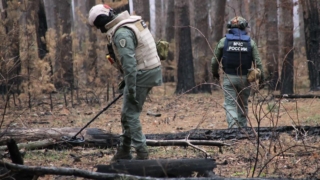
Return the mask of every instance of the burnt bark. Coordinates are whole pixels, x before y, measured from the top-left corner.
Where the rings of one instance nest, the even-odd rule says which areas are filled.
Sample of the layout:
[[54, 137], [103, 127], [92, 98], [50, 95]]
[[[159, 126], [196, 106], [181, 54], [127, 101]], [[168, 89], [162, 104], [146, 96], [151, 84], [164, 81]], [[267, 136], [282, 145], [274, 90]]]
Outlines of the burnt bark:
[[310, 85], [310, 90], [315, 91], [320, 90], [320, 55], [320, 30], [319, 26], [320, 22], [320, 4], [318, 1], [310, 0], [302, 0], [298, 1], [302, 4], [303, 12], [304, 25], [305, 41], [306, 51], [308, 66]]
[[174, 26], [175, 24], [175, 16], [174, 5], [174, 1], [170, 0], [167, 0], [167, 16], [166, 20], [165, 27], [166, 40], [169, 42], [171, 42], [174, 38], [175, 32], [174, 34], [175, 30]]
[[281, 79], [281, 94], [293, 94], [294, 92], [293, 88], [294, 80], [294, 64], [293, 57], [294, 59], [293, 42], [293, 2], [290, 0], [284, 0], [280, 1], [280, 9], [279, 24], [282, 26], [279, 26], [279, 35], [280, 33], [279, 40], [280, 40], [279, 47], [280, 51], [279, 54], [279, 58], [281, 62], [282, 66]]
[[[201, 145], [201, 140], [210, 140], [221, 141], [235, 139], [239, 140], [248, 139], [256, 139], [256, 131], [260, 134], [259, 138], [266, 140], [272, 138], [277, 138], [280, 133], [287, 133], [296, 138], [304, 137], [306, 132], [308, 132], [308, 136], [320, 136], [320, 126], [282, 126], [280, 127], [276, 127], [244, 128], [240, 129], [236, 128], [228, 129], [196, 129], [178, 133], [146, 134], [146, 138], [149, 140], [182, 140], [188, 137], [188, 140], [197, 140], [200, 142], [196, 145]], [[56, 144], [66, 143], [70, 145], [83, 145], [87, 147], [94, 147], [107, 148], [116, 146], [119, 142], [119, 135], [109, 133], [101, 129], [93, 128], [86, 128], [78, 137], [84, 138], [85, 142], [73, 143], [65, 140], [64, 136], [69, 137], [66, 139], [69, 139], [75, 135], [81, 128], [44, 128], [42, 129], [15, 129], [5, 130], [0, 132], [0, 145], [5, 145], [7, 139], [12, 138], [18, 143], [48, 139], [56, 140]], [[149, 144], [150, 146], [154, 145], [156, 146], [161, 145], [162, 142], [154, 143], [154, 141]], [[226, 145], [222, 143], [217, 145], [219, 146]], [[204, 145], [209, 145], [205, 141]], [[211, 141], [209, 144], [213, 145]]]
[[198, 172], [197, 177], [209, 177], [213, 175], [212, 170], [217, 167], [214, 159], [159, 159], [155, 160], [121, 160], [116, 162], [109, 165], [97, 165], [97, 172], [106, 173], [116, 173], [129, 174], [139, 176], [162, 177], [192, 177], [193, 173]]
[[279, 84], [279, 70], [278, 64], [279, 66], [278, 59], [279, 50], [278, 41], [278, 16], [277, 9], [278, 11], [277, 1], [270, 1], [267, 3], [265, 3], [266, 14], [266, 37], [267, 41], [266, 42], [267, 49], [266, 50], [266, 55], [268, 78], [270, 80], [269, 87], [270, 90], [279, 90], [280, 85]]
[[196, 93], [195, 86], [194, 74], [193, 59], [192, 49], [191, 36], [190, 24], [189, 11], [189, 2], [184, 0], [175, 0], [175, 23], [177, 27], [175, 30], [175, 38], [176, 50], [175, 48], [178, 64], [177, 81], [178, 79], [177, 86], [175, 92], [176, 94], [189, 93]]

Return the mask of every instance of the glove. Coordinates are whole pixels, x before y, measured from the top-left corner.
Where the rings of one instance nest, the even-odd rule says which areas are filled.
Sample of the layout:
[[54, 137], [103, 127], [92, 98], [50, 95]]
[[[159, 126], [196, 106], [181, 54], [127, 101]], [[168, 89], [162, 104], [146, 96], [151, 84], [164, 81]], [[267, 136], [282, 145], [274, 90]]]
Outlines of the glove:
[[118, 85], [118, 90], [122, 90], [125, 86], [125, 81], [123, 79]]

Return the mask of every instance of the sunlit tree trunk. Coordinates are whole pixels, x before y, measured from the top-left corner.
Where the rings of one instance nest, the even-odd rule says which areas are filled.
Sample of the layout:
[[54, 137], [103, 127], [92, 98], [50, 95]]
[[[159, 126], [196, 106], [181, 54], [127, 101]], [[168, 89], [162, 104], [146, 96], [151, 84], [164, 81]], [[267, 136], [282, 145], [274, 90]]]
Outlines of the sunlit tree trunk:
[[281, 0], [280, 3], [279, 30], [279, 42], [280, 40], [279, 47], [279, 59], [282, 64], [281, 77], [281, 94], [293, 94], [294, 74], [294, 66], [293, 59], [294, 55], [293, 50], [293, 4], [292, 0]]
[[195, 86], [194, 76], [193, 57], [192, 52], [191, 33], [190, 29], [189, 8], [189, 1], [183, 0], [174, 0], [175, 12], [175, 23], [177, 27], [175, 30], [175, 42], [178, 65], [177, 80], [178, 80], [176, 90], [175, 92], [178, 94], [185, 93], [185, 92], [192, 93], [196, 92], [194, 88]]
[[266, 54], [267, 70], [268, 74], [268, 78], [270, 81], [269, 88], [272, 90], [279, 90], [278, 88], [280, 87], [279, 80], [278, 53], [279, 55], [278, 36], [278, 14], [277, 12], [278, 8], [277, 1], [272, 0], [267, 3], [265, 3], [266, 15], [266, 49], [267, 47]]
[[201, 92], [207, 92], [211, 93], [211, 86], [208, 84], [204, 84], [202, 83], [210, 82], [213, 76], [209, 76], [209, 72], [211, 72], [210, 67], [211, 62], [210, 61], [212, 54], [209, 55], [210, 49], [208, 41], [209, 33], [208, 16], [210, 1], [208, 0], [196, 1], [198, 0], [192, 0], [190, 5], [193, 9], [194, 13], [190, 13], [192, 20], [192, 28], [191, 26], [193, 53], [194, 58], [193, 61], [194, 65], [195, 83], [200, 86], [197, 86], [197, 90]]
[[302, 5], [303, 9], [304, 29], [305, 33], [306, 51], [307, 58], [308, 64], [309, 75], [310, 85], [310, 90], [315, 91], [315, 90], [319, 90], [320, 84], [320, 28], [319, 30], [320, 22], [320, 4], [318, 1], [312, 0], [301, 0], [299, 1]]

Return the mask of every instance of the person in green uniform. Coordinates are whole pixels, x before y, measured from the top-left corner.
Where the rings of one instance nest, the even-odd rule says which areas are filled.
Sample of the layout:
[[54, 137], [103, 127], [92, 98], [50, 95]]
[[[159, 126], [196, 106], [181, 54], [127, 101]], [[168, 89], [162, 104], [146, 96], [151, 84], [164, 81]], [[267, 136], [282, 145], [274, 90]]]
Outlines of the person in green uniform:
[[248, 100], [251, 90], [250, 83], [247, 79], [247, 75], [252, 66], [253, 65], [261, 71], [260, 80], [260, 88], [263, 88], [264, 82], [264, 78], [263, 67], [257, 46], [247, 33], [246, 28], [249, 28], [247, 21], [242, 17], [236, 16], [227, 23], [228, 33], [219, 42], [214, 51], [214, 56], [212, 59], [212, 71], [214, 78], [219, 79], [219, 66], [221, 62], [224, 77], [223, 75], [224, 104], [224, 106], [226, 113], [226, 118], [229, 128], [247, 127]]
[[141, 113], [146, 98], [151, 89], [155, 86], [160, 86], [162, 83], [162, 75], [160, 58], [157, 53], [156, 45], [155, 41], [146, 24], [141, 18], [140, 16], [132, 16], [126, 11], [117, 14], [107, 4], [100, 4], [93, 6], [89, 12], [88, 21], [91, 26], [94, 26], [102, 32], [106, 34], [106, 40], [108, 43], [109, 55], [112, 57], [107, 57], [110, 61], [122, 74], [124, 80], [122, 84], [123, 90], [123, 104], [121, 114], [122, 133], [120, 139], [120, 143], [115, 154], [111, 160], [114, 161], [121, 159], [132, 159], [131, 151], [131, 147], [135, 148], [136, 154], [135, 159], [139, 160], [148, 159], [149, 155], [145, 136], [142, 131], [142, 128], [139, 117]]

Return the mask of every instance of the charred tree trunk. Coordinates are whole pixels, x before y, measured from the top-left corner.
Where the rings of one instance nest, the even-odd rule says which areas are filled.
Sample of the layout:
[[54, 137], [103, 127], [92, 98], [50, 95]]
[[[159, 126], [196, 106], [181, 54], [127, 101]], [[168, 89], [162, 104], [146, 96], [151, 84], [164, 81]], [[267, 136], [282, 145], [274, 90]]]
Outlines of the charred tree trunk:
[[310, 85], [310, 89], [311, 91], [315, 91], [320, 90], [320, 62], [319, 64], [320, 58], [320, 31], [319, 27], [320, 21], [320, 4], [318, 1], [310, 0], [300, 0], [301, 5], [302, 3], [303, 12], [304, 26], [306, 51], [308, 64], [309, 75]]
[[281, 94], [293, 94], [294, 92], [293, 88], [294, 82], [294, 64], [293, 57], [294, 59], [293, 42], [293, 4], [292, 0], [283, 0], [281, 1], [280, 2], [280, 24], [279, 31], [280, 35], [279, 38], [280, 42], [279, 45], [280, 49], [279, 58], [282, 63], [281, 82]]
[[167, 15], [166, 19], [165, 28], [166, 39], [169, 43], [170, 42], [174, 39], [175, 29], [174, 27], [175, 23], [175, 16], [174, 5], [174, 1], [170, 0], [167, 0]]
[[[200, 129], [177, 133], [151, 134], [146, 134], [146, 138], [149, 140], [182, 140], [189, 136], [188, 140], [199, 140], [194, 144], [201, 145], [205, 145], [220, 146], [227, 145], [220, 142], [200, 142], [203, 140], [211, 140], [219, 141], [235, 139], [239, 140], [246, 139], [256, 139], [256, 131], [260, 134], [259, 138], [264, 139], [277, 138], [280, 133], [287, 133], [296, 138], [304, 137], [306, 131], [309, 136], [320, 136], [320, 127], [318, 126], [313, 127], [309, 126], [283, 126], [281, 127], [271, 127], [249, 128], [244, 128], [240, 129], [236, 128], [228, 129], [218, 129], [214, 130], [210, 129]], [[71, 138], [81, 129], [79, 128], [45, 128], [41, 129], [13, 129], [0, 132], [0, 145], [6, 145], [6, 140], [12, 138], [18, 143], [48, 139], [56, 140], [57, 144], [65, 142], [66, 138], [64, 136]], [[82, 145], [88, 147], [99, 147], [104, 148], [116, 146], [119, 141], [119, 135], [115, 134], [111, 134], [101, 129], [93, 128], [86, 128], [79, 136], [85, 139], [85, 143], [73, 144], [74, 145]], [[169, 142], [161, 142], [149, 141], [151, 142], [147, 145], [154, 146], [161, 146], [162, 143], [166, 146], [170, 145]], [[176, 145], [183, 145], [181, 142]]]
[[194, 89], [195, 85], [194, 75], [193, 58], [192, 50], [191, 35], [189, 13], [189, 1], [181, 0], [175, 0], [175, 23], [177, 27], [175, 30], [175, 48], [178, 64], [178, 68], [177, 77], [178, 81], [175, 93], [179, 94], [184, 93], [194, 93], [197, 91]]
[[121, 160], [116, 162], [109, 165], [97, 165], [97, 172], [106, 173], [113, 173], [128, 174], [140, 176], [159, 177], [192, 177], [193, 173], [198, 172], [197, 177], [210, 177], [213, 173], [213, 169], [217, 167], [214, 159], [162, 159], [164, 160], [158, 159], [160, 160], [143, 160], [145, 161], [137, 160]]
[[10, 94], [19, 93], [19, 86], [21, 83], [21, 64], [20, 55], [19, 48], [20, 50], [19, 37], [20, 30], [19, 25], [19, 17], [20, 19], [19, 6], [14, 3], [7, 4], [7, 1], [0, 1], [1, 18], [0, 33], [1, 34], [0, 39], [1, 43], [0, 44], [0, 93], [5, 101], [9, 103]]
[[265, 3], [266, 14], [266, 36], [267, 42], [266, 40], [267, 45], [266, 56], [268, 76], [268, 79], [270, 79], [269, 89], [272, 90], [279, 90], [280, 85], [279, 84], [279, 72], [278, 53], [279, 55], [278, 48], [279, 50], [278, 41], [278, 16], [277, 9], [278, 11], [277, 1], [270, 1], [267, 3]]
[[38, 25], [36, 25], [37, 29], [37, 36], [39, 56], [40, 59], [43, 59], [48, 52], [45, 42], [41, 39], [45, 39], [45, 35], [47, 31], [48, 27], [47, 26], [46, 18], [44, 4], [43, 0], [39, 0], [38, 18]]

